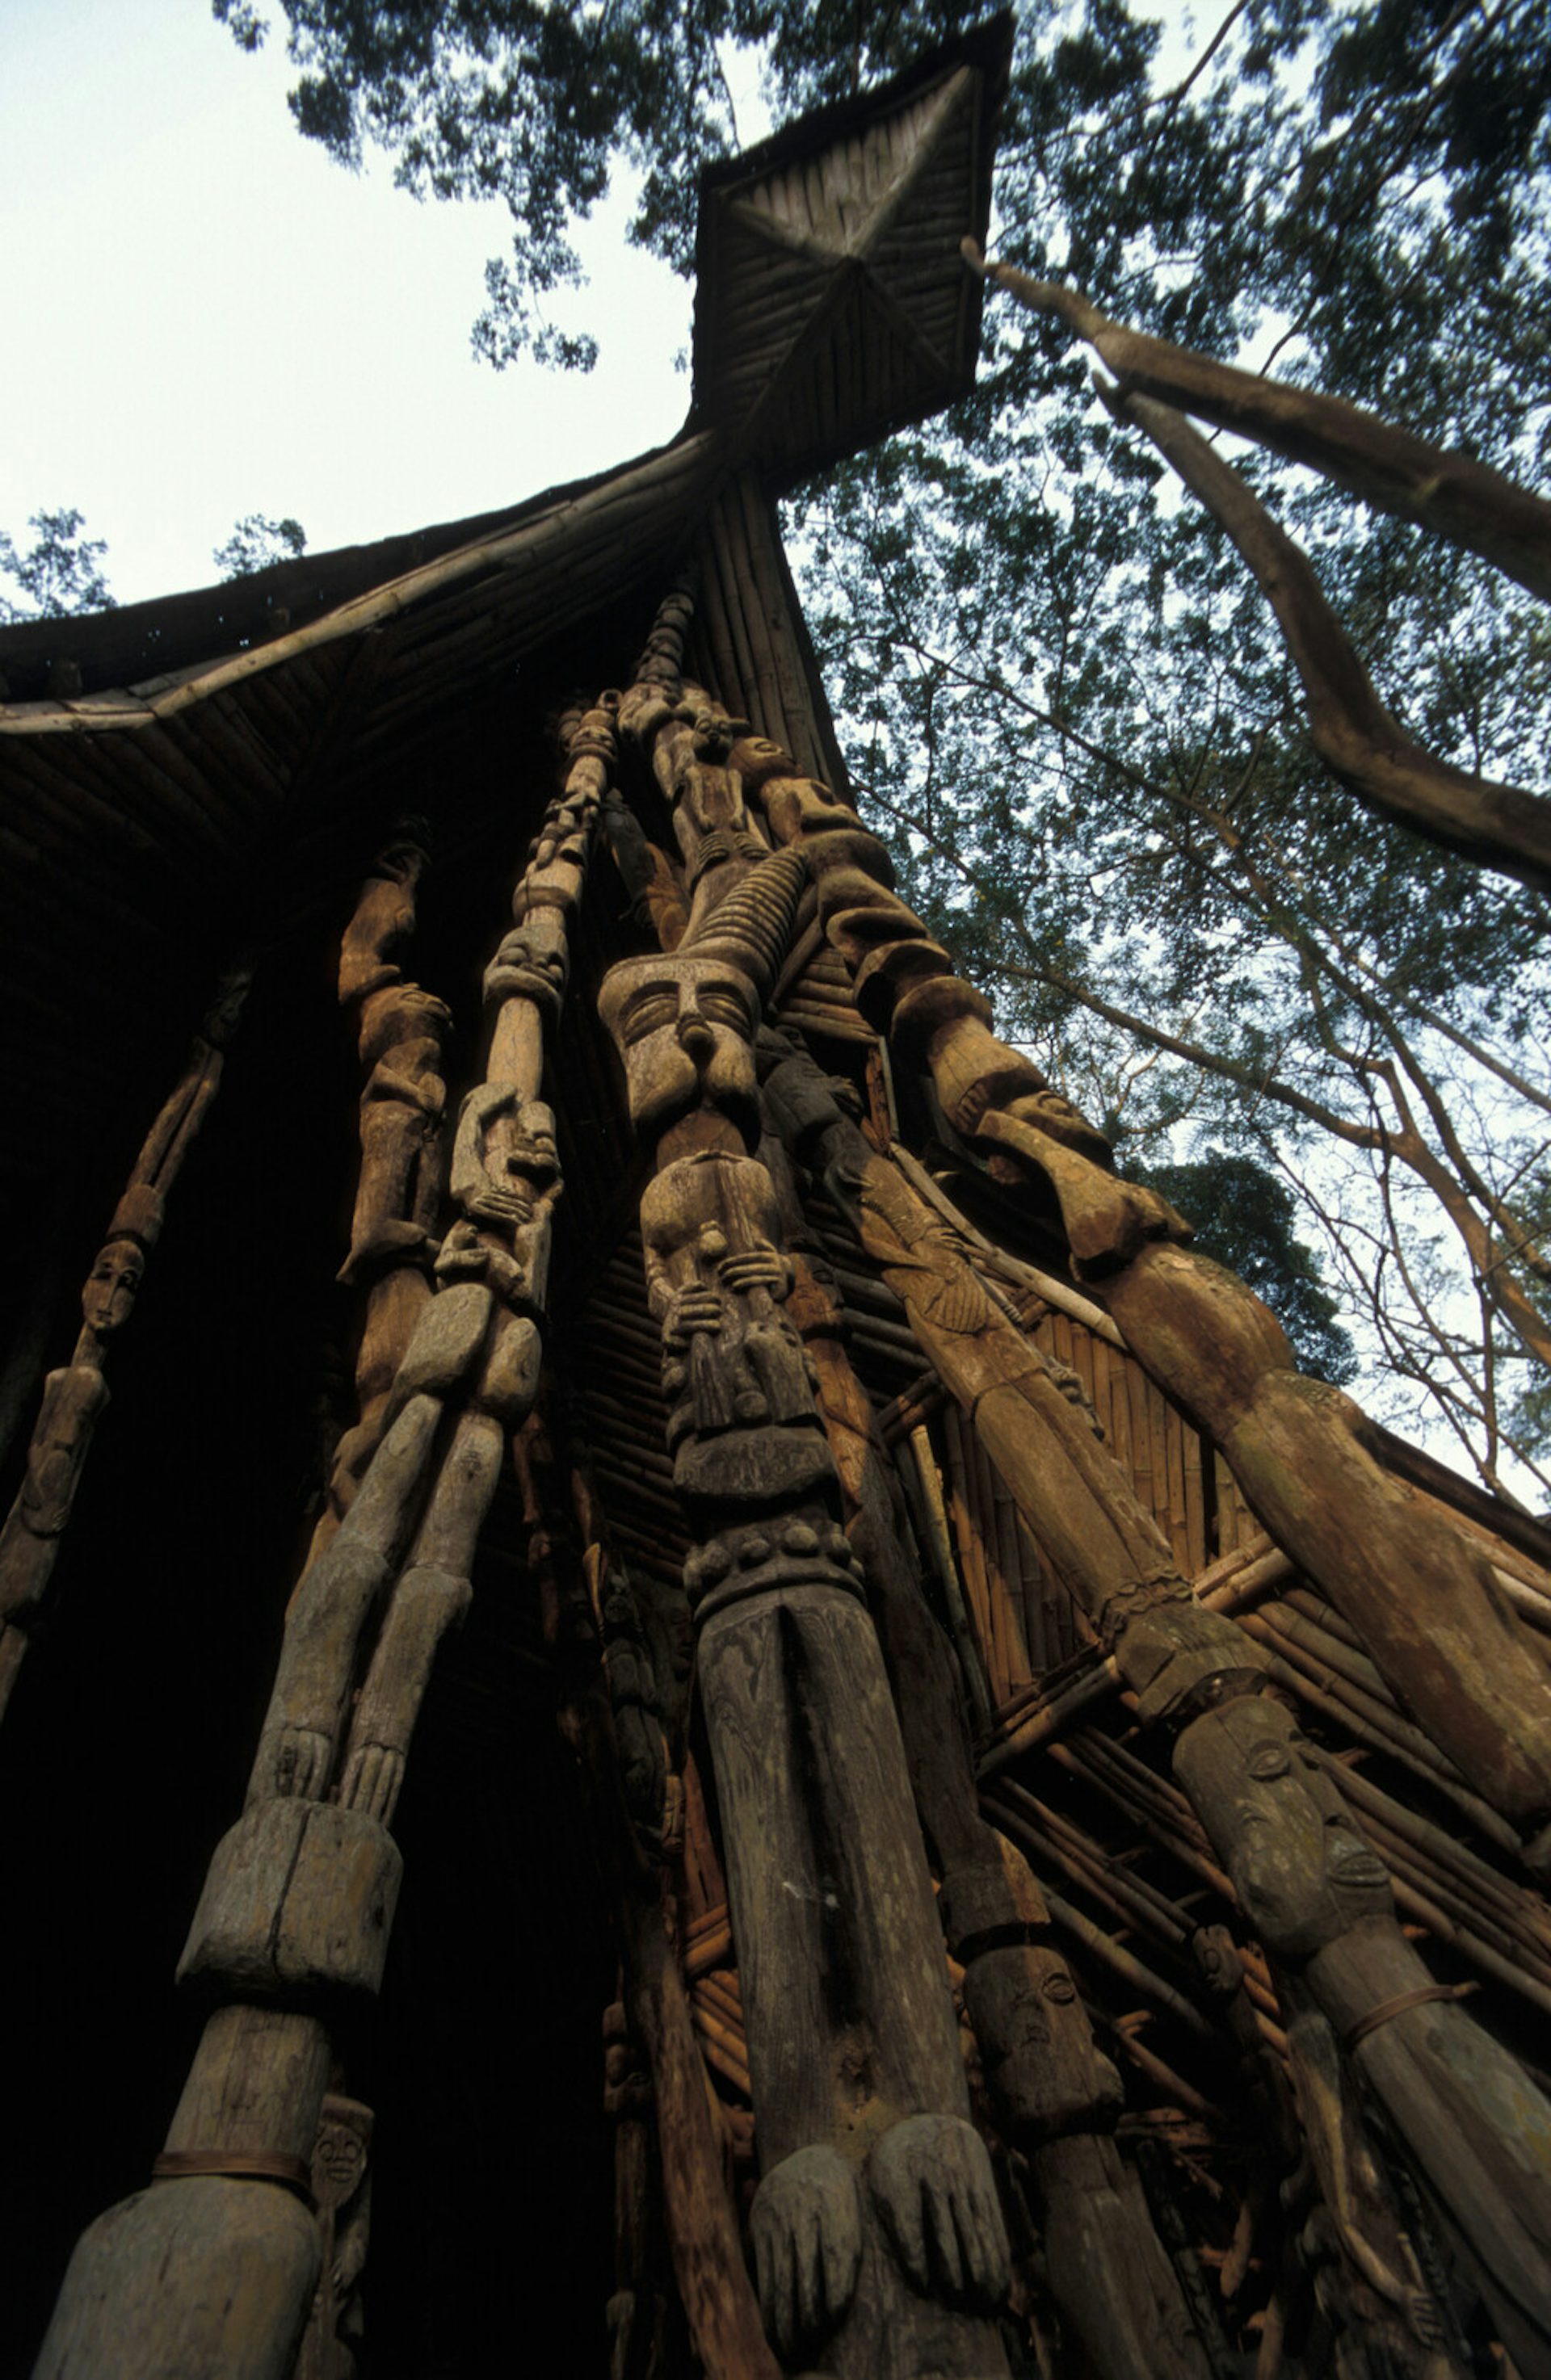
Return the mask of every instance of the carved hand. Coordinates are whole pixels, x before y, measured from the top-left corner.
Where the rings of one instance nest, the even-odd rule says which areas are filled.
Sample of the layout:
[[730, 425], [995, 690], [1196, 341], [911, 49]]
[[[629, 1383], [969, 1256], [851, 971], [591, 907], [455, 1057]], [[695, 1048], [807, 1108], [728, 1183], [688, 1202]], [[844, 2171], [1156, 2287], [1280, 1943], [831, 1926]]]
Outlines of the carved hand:
[[325, 1791], [333, 1747], [330, 1738], [319, 1730], [287, 1726], [280, 1733], [275, 1757], [275, 1789], [277, 1796], [321, 1800]]
[[791, 1273], [788, 1262], [771, 1246], [728, 1256], [719, 1266], [719, 1278], [725, 1287], [735, 1293], [744, 1293], [758, 1289], [766, 1289], [775, 1298], [783, 1298], [790, 1288]]
[[682, 1345], [689, 1336], [697, 1331], [719, 1333], [723, 1322], [723, 1311], [718, 1293], [697, 1283], [691, 1283], [674, 1293], [664, 1318], [664, 1337], [670, 1345]]
[[754, 2199], [751, 2219], [759, 2300], [766, 2328], [784, 2359], [791, 2362], [802, 2350], [816, 2348], [840, 2325], [854, 2294], [861, 2251], [861, 2212], [854, 2172], [833, 2148], [821, 2143], [794, 2153], [764, 2178]]
[[532, 1210], [531, 1198], [516, 1189], [499, 1184], [487, 1175], [468, 1192], [463, 1201], [466, 1214], [471, 1219], [517, 1226], [528, 1220]]
[[403, 1752], [396, 1747], [370, 1743], [358, 1748], [350, 1755], [339, 1794], [343, 1806], [358, 1809], [386, 1825], [393, 1815], [406, 1767]]
[[923, 2294], [946, 2293], [990, 2310], [1001, 2303], [1009, 2283], [1009, 2252], [989, 2160], [983, 2143], [966, 2119], [939, 2114], [922, 2114], [894, 2124], [873, 2148], [868, 2166], [868, 2180], [896, 2255], [910, 2279]]

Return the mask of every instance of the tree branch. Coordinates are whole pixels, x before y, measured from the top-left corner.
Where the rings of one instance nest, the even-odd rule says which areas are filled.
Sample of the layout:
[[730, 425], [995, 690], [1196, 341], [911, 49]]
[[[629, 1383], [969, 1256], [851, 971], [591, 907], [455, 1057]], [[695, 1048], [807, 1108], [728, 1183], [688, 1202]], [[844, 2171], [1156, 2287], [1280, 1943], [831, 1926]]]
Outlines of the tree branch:
[[1551, 600], [1551, 504], [1468, 455], [1437, 447], [1339, 399], [1250, 373], [1115, 322], [1080, 293], [984, 260], [971, 240], [963, 249], [971, 267], [1008, 290], [1032, 310], [1056, 315], [1093, 346], [1117, 379], [1123, 395], [1151, 396], [1320, 471], [1376, 508], [1418, 524], [1478, 554], [1545, 600]]
[[1264, 509], [1239, 474], [1221, 459], [1181, 414], [1145, 396], [1120, 397], [1103, 386], [1100, 392], [1116, 419], [1140, 426], [1233, 540], [1273, 608], [1305, 691], [1312, 741], [1333, 772], [1370, 808], [1473, 861], [1502, 870], [1536, 890], [1551, 890], [1551, 804], [1514, 787], [1470, 775], [1417, 746], [1381, 703], [1360, 660], [1333, 614], [1308, 559]]

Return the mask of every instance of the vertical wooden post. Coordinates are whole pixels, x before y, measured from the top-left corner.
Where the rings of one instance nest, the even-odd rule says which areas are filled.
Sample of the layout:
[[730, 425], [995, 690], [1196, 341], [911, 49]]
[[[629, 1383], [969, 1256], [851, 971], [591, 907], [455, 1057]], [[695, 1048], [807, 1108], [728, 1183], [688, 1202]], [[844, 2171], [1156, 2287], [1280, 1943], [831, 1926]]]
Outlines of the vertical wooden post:
[[81, 1293], [82, 1327], [69, 1365], [49, 1374], [30, 1446], [24, 1479], [0, 1534], [0, 1720], [3, 1717], [34, 1625], [47, 1597], [96, 1424], [111, 1395], [104, 1374], [110, 1342], [128, 1319], [149, 1257], [162, 1231], [167, 1196], [219, 1086], [227, 1045], [240, 1015], [252, 971], [245, 962], [226, 977], [194, 1041], [183, 1073], [151, 1127]]
[[[1154, 1518], [1035, 1347], [992, 1299], [938, 1211], [926, 1207], [905, 1180], [810, 1079], [805, 1092], [805, 1150], [906, 1306], [913, 1332], [996, 1462], [1026, 1517], [1138, 1698], [1138, 1716], [1176, 1734], [1175, 1767], [1264, 1947], [1285, 1968], [1295, 2005], [1308, 2010], [1304, 2045], [1313, 2075], [1346, 2047], [1453, 2220], [1507, 2342], [1533, 2367], [1551, 2346], [1551, 2108], [1515, 2060], [1430, 1975], [1397, 1925], [1388, 1874], [1283, 1707], [1264, 1695], [1264, 1656], [1239, 1628], [1196, 1601]], [[1393, 2300], [1419, 2340], [1437, 2320], [1419, 2275], [1375, 2248], [1349, 2192], [1342, 2238], [1356, 2270], [1383, 2269]], [[1370, 2156], [1350, 2096], [1337, 2095], [1332, 2175]], [[811, 1060], [793, 1057], [790, 1067], [816, 1077]]]
[[[402, 1863], [389, 1831], [412, 1732], [439, 1641], [467, 1606], [475, 1545], [499, 1475], [507, 1433], [527, 1415], [537, 1388], [551, 1215], [559, 1186], [553, 1117], [539, 1099], [545, 1025], [557, 1015], [568, 973], [567, 926], [580, 891], [614, 747], [608, 703], [569, 722], [567, 788], [550, 806], [513, 904], [517, 921], [485, 976], [494, 1015], [488, 1078], [462, 1102], [451, 1182], [461, 1210], [437, 1257], [438, 1293], [424, 1305], [389, 1396], [383, 1434], [347, 1513], [294, 1597], [243, 1815], [216, 1848], [179, 1965], [179, 1977], [216, 1999], [150, 2188], [102, 2216], [77, 2244], [37, 2369], [50, 2380], [93, 2380], [109, 2369], [126, 2380], [287, 2380], [311, 2303], [321, 2250], [311, 2201], [311, 2167], [339, 2016], [379, 1989]], [[395, 1127], [372, 1148], [383, 1169], [357, 1206], [360, 1255], [426, 1228], [387, 1210], [409, 1184], [419, 1198], [421, 1150]]]
[[698, 1627], [698, 1668], [721, 1805], [762, 2169], [751, 2223], [762, 2308], [783, 2361], [800, 2369], [818, 2354], [837, 2375], [910, 2370], [988, 2376], [1005, 2368], [995, 2333], [972, 2309], [994, 2307], [1007, 2284], [1007, 2247], [988, 2161], [971, 2125], [922, 1849], [909, 1810], [905, 1756], [802, 1345], [786, 1307], [793, 1281], [773, 1181], [754, 1156], [760, 1130], [752, 1038], [791, 931], [806, 871], [794, 855], [766, 854], [727, 762], [729, 726], [678, 682], [687, 598], [666, 603], [620, 721], [648, 754], [672, 809], [693, 893], [689, 929], [672, 955], [622, 962], [606, 978], [600, 1007], [625, 1061], [632, 1122], [654, 1150], [656, 1170], [641, 1209], [650, 1302], [661, 1326], [675, 1480], [701, 1539], [685, 1572]]
[[1078, 1272], [1115, 1318], [1140, 1362], [1223, 1451], [1264, 1526], [1352, 1622], [1390, 1686], [1483, 1796], [1533, 1834], [1525, 1854], [1536, 1870], [1551, 1869], [1551, 1679], [1538, 1648], [1500, 1592], [1484, 1553], [1460, 1533], [1442, 1532], [1367, 1450], [1365, 1416], [1341, 1391], [1299, 1374], [1281, 1325], [1236, 1277], [1179, 1245], [1190, 1229], [1156, 1193], [1117, 1178], [1107, 1144], [1025, 1056], [995, 1038], [990, 1002], [952, 971], [952, 962], [895, 892], [888, 853], [849, 808], [769, 739], [748, 735], [733, 755], [744, 787], [779, 843], [807, 853], [827, 935], [853, 969], [858, 1004], [908, 1060], [927, 1069], [946, 1120], [1008, 1181], [1041, 1175], [1056, 1197]]

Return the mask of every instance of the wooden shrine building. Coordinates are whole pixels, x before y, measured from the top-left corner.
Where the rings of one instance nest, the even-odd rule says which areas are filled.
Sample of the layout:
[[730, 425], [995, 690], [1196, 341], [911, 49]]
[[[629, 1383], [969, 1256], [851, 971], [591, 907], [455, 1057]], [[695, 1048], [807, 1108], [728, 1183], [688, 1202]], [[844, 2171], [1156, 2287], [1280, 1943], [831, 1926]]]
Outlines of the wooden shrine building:
[[972, 386], [982, 298], [959, 243], [986, 234], [1004, 19], [706, 176], [690, 419], [666, 448], [513, 509], [157, 603], [6, 632], [0, 759], [6, 1069], [0, 1788], [6, 1798], [7, 2141], [0, 2366], [60, 2380], [432, 2380], [532, 2366], [628, 2380], [1416, 2380], [1550, 2371], [1551, 1538], [1371, 1427], [1342, 1393], [1298, 1374], [1281, 1330], [1015, 1048], [905, 905], [850, 794], [779, 538], [781, 492]]

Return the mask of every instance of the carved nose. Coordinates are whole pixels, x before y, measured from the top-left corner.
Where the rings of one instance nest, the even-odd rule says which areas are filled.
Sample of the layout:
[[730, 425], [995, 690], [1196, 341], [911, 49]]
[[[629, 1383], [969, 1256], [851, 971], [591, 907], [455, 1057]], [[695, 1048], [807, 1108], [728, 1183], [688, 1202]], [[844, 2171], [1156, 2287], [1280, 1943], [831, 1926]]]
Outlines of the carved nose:
[[714, 1037], [709, 1026], [700, 1015], [691, 1014], [679, 1019], [677, 1037], [683, 1050], [693, 1058], [704, 1056], [714, 1048]]

